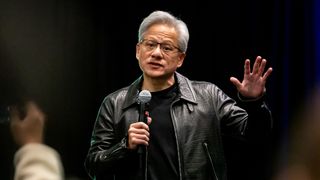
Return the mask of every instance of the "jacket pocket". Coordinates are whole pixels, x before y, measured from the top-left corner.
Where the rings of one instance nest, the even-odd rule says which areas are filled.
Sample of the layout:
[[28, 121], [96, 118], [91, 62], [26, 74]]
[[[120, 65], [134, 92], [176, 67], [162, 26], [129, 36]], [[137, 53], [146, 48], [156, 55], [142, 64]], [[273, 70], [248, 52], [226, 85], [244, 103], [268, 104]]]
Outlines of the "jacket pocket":
[[212, 172], [212, 177], [216, 179], [214, 180], [219, 180], [219, 178], [217, 176], [213, 162], [213, 158], [211, 156], [208, 145], [205, 141], [203, 144], [203, 146], [204, 148], [208, 159], [211, 166]]

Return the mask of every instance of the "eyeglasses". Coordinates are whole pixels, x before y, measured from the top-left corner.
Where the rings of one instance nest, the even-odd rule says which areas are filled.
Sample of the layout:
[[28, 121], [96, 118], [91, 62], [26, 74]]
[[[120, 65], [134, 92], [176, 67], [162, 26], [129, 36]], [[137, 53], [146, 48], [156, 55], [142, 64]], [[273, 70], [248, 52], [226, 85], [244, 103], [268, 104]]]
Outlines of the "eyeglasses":
[[159, 44], [160, 46], [161, 51], [167, 54], [171, 54], [179, 51], [180, 52], [182, 51], [177, 47], [169, 43], [160, 43], [154, 40], [153, 40], [144, 39], [140, 41], [140, 45], [141, 43], [145, 48], [147, 51], [151, 51], [155, 50], [158, 46]]

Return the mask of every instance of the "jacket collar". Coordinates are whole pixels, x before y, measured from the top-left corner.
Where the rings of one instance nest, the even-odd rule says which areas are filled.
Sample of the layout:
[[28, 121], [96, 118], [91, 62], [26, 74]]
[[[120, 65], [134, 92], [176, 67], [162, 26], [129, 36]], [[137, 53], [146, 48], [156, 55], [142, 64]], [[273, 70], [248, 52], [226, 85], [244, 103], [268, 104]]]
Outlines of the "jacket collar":
[[178, 85], [179, 89], [179, 93], [181, 97], [181, 99], [183, 99], [192, 103], [196, 104], [196, 98], [194, 90], [189, 79], [177, 72], [176, 71], [175, 75]]
[[[187, 101], [194, 104], [197, 104], [196, 99], [195, 93], [191, 85], [191, 83], [189, 79], [177, 72], [175, 72], [175, 76], [179, 91], [178, 93], [178, 97]], [[134, 104], [137, 104], [137, 100], [139, 92], [140, 91], [143, 78], [142, 74], [137, 80], [136, 80], [129, 86], [127, 94], [125, 98], [123, 110]]]

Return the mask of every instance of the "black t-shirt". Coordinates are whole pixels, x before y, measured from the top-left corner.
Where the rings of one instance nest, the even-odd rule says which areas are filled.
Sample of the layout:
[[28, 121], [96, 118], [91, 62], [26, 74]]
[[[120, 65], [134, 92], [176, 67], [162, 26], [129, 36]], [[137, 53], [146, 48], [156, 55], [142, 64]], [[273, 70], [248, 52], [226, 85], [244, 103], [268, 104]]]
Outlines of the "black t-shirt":
[[173, 124], [170, 113], [170, 107], [177, 93], [177, 87], [178, 86], [174, 85], [162, 91], [152, 92], [152, 98], [149, 105], [149, 113], [152, 121], [149, 127], [150, 129], [150, 139], [148, 149], [148, 180], [175, 180], [179, 179], [178, 166], [178, 161], [176, 144], [175, 135], [174, 131]]

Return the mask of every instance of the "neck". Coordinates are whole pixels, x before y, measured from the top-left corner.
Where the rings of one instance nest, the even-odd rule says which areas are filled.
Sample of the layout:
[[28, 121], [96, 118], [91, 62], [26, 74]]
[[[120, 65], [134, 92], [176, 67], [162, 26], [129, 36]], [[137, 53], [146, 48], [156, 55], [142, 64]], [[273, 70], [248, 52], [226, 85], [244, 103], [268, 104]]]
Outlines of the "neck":
[[175, 79], [173, 74], [172, 76], [165, 78], [153, 78], [144, 76], [143, 84], [142, 85], [142, 89], [144, 89], [148, 90], [152, 92], [160, 91], [165, 89], [171, 86], [175, 83]]

